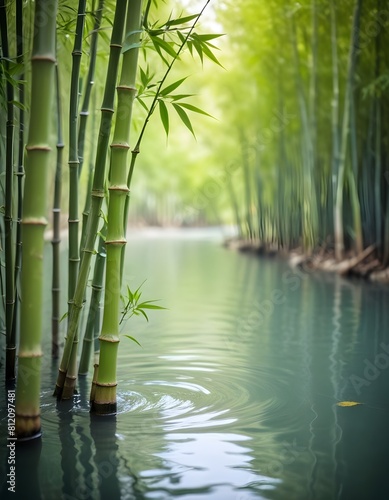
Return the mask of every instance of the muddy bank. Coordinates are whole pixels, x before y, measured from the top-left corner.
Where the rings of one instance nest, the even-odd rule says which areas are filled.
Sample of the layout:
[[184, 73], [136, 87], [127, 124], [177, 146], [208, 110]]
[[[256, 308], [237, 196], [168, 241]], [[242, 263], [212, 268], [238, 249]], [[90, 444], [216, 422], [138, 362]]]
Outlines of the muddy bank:
[[288, 260], [292, 268], [303, 268], [313, 270], [318, 270], [331, 273], [336, 273], [343, 276], [350, 276], [359, 277], [374, 282], [385, 283], [389, 283], [389, 268], [384, 266], [377, 258], [375, 254], [375, 246], [368, 247], [358, 255], [348, 255], [341, 261], [336, 261], [333, 250], [321, 248], [315, 251], [310, 255], [306, 255], [302, 250], [298, 248], [288, 251], [275, 245], [264, 245], [258, 242], [236, 239], [229, 239], [224, 242], [224, 247], [237, 251], [259, 255], [265, 255], [271, 257], [280, 257]]

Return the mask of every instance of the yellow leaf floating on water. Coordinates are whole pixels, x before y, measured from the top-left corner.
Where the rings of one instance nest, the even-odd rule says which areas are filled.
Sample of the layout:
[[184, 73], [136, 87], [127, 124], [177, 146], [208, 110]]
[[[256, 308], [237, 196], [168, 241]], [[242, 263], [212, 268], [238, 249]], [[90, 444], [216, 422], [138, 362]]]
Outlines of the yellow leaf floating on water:
[[358, 402], [352, 401], [341, 401], [343, 402], [338, 402], [337, 405], [343, 407], [349, 407], [363, 404]]

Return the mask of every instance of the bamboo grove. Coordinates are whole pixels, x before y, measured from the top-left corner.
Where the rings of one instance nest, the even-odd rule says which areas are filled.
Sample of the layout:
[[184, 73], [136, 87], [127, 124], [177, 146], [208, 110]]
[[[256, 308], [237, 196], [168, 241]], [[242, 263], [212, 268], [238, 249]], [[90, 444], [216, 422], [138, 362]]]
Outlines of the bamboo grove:
[[[387, 119], [389, 102], [389, 63], [387, 47], [389, 40], [389, 6], [381, 0], [309, 0], [293, 4], [275, 1], [265, 2], [245, 1], [231, 2], [227, 0], [220, 5], [219, 18], [224, 30], [230, 34], [229, 55], [233, 62], [239, 56], [239, 66], [233, 64], [218, 99], [226, 131], [235, 143], [234, 166], [226, 168], [225, 194], [242, 238], [276, 251], [300, 247], [308, 255], [318, 250], [329, 252], [338, 262], [348, 256], [359, 255], [368, 248], [375, 248], [370, 265], [381, 269], [389, 264], [389, 183], [388, 171], [389, 123]], [[219, 200], [208, 196], [208, 205]], [[203, 206], [207, 209], [207, 198], [203, 196]]]
[[[211, 41], [218, 35], [200, 35], [197, 30], [200, 18], [209, 1], [205, 1], [197, 13], [188, 15], [167, 4], [158, 12], [158, 3], [151, 0], [57, 2], [57, 0], [29, 2], [0, 1], [1, 59], [0, 69], [1, 139], [0, 145], [1, 205], [1, 328], [5, 338], [5, 377], [8, 384], [16, 383], [16, 428], [18, 439], [24, 440], [40, 436], [41, 429], [39, 399], [40, 395], [42, 355], [48, 355], [43, 334], [51, 325], [43, 313], [43, 277], [46, 264], [45, 243], [46, 227], [52, 227], [52, 332], [51, 355], [60, 361], [54, 393], [58, 400], [72, 399], [78, 375], [85, 376], [91, 369], [92, 351], [94, 368], [90, 399], [92, 412], [111, 414], [116, 412], [116, 360], [120, 337], [119, 326], [126, 316], [141, 314], [147, 318], [146, 310], [163, 308], [150, 301], [141, 300], [140, 287], [133, 292], [123, 280], [123, 272], [130, 187], [145, 131], [152, 115], [157, 109], [165, 133], [169, 134], [169, 113], [175, 112], [183, 125], [193, 133], [189, 112], [206, 114], [186, 101], [192, 95], [176, 92], [186, 78], [174, 79], [174, 68], [183, 56], [217, 61]], [[64, 264], [61, 249], [61, 214], [67, 214], [68, 234], [67, 284], [61, 278], [61, 269]], [[61, 321], [61, 298], [66, 295], [69, 309]], [[64, 204], [63, 183], [68, 194]]]

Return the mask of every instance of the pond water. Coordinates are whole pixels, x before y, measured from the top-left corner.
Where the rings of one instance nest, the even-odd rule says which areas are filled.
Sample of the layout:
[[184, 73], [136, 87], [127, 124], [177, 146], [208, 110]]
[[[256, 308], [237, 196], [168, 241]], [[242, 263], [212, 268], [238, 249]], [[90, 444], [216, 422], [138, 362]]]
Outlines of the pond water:
[[[142, 349], [123, 336], [120, 347], [118, 378], [118, 413], [116, 417], [91, 419], [88, 409], [90, 377], [79, 384], [74, 406], [58, 405], [51, 395], [56, 380], [56, 365], [45, 355], [42, 400], [42, 438], [33, 445], [17, 447], [16, 494], [7, 495], [4, 479], [8, 468], [6, 464], [6, 439], [5, 390], [1, 395], [1, 498], [58, 499], [159, 499], [182, 498], [186, 500], [311, 499], [389, 499], [389, 399], [389, 288], [322, 274], [293, 270], [283, 261], [235, 253], [222, 248], [220, 231], [189, 231], [132, 233], [129, 238], [126, 266], [126, 279], [132, 288], [147, 280], [143, 287], [144, 299], [159, 299], [167, 311], [151, 311], [149, 324], [140, 318], [131, 319], [123, 330], [139, 339]], [[337, 402], [355, 401], [363, 404], [353, 407], [339, 407]], [[49, 335], [46, 331], [46, 353], [49, 349]]]

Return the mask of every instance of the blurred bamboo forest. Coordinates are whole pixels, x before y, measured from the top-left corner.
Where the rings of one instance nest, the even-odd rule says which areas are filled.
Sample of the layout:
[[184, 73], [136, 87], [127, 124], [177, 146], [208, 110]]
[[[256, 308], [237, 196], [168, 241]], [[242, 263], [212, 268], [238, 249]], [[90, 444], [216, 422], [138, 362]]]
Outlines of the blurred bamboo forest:
[[[240, 236], [272, 247], [287, 249], [302, 247], [308, 254], [319, 246], [335, 253], [338, 261], [348, 254], [358, 254], [365, 248], [375, 244], [375, 255], [385, 266], [389, 262], [388, 88], [389, 84], [388, 51], [389, 8], [382, 0], [346, 0], [341, 2], [316, 0], [294, 3], [276, 1], [262, 2], [252, 0], [214, 1], [211, 23], [215, 30], [226, 34], [216, 42], [220, 50], [218, 57], [225, 70], [208, 65], [188, 79], [187, 88], [197, 94], [199, 105], [217, 119], [199, 117], [193, 120], [197, 143], [188, 135], [174, 134], [169, 138], [169, 147], [156, 162], [151, 148], [144, 154], [144, 167], [139, 174], [139, 193], [134, 195], [133, 221], [142, 217], [149, 223], [207, 223], [234, 222], [239, 229]], [[161, 149], [165, 138], [159, 134]]]

